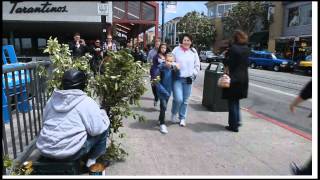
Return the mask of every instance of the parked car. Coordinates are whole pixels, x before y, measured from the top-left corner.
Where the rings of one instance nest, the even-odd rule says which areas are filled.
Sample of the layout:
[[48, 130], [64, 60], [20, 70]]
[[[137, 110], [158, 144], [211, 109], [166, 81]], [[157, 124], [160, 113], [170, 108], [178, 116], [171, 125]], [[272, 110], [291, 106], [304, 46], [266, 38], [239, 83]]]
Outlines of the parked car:
[[301, 70], [305, 72], [305, 73], [309, 75], [312, 74], [312, 57], [311, 55], [307, 55], [305, 59], [301, 60], [296, 64], [295, 69], [296, 70]]
[[218, 56], [216, 55], [211, 51], [200, 51], [200, 55], [199, 55], [201, 63], [203, 61], [210, 63], [209, 62], [217, 61]]
[[294, 64], [292, 60], [281, 58], [283, 57], [278, 56], [271, 52], [265, 51], [251, 51], [249, 58], [250, 67], [253, 68], [259, 67], [271, 69], [275, 71], [286, 70], [293, 71], [294, 67]]

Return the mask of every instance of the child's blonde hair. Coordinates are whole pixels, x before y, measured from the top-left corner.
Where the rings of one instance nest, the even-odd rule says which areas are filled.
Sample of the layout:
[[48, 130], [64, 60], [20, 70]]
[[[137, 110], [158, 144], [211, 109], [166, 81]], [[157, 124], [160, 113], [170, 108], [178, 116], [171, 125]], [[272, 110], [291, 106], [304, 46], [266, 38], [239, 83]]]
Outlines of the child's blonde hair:
[[175, 59], [174, 54], [170, 52], [166, 54], [166, 59], [168, 57], [172, 57], [174, 61]]

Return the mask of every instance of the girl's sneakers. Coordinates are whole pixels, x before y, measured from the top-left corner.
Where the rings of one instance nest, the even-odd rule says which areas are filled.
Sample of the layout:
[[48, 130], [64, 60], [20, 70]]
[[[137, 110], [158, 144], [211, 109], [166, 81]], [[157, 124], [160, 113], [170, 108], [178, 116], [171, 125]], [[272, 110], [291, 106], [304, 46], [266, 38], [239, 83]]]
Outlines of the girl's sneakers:
[[165, 124], [161, 124], [163, 125], [160, 125], [160, 132], [164, 134], [167, 134], [168, 132], [167, 128]]

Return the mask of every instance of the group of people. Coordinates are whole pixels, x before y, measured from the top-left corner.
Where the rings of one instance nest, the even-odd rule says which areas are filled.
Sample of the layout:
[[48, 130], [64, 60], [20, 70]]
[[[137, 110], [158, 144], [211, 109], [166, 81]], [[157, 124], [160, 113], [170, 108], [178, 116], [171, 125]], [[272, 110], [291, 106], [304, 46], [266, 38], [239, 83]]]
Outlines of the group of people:
[[171, 121], [174, 123], [179, 123], [181, 127], [186, 126], [188, 101], [191, 94], [192, 84], [196, 77], [200, 69], [200, 62], [198, 54], [192, 44], [192, 36], [189, 34], [183, 34], [181, 39], [180, 46], [175, 47], [170, 53], [170, 51], [165, 43], [161, 43], [158, 38], [155, 42], [155, 48], [150, 51], [148, 56], [149, 62], [152, 58], [152, 65], [150, 70], [152, 90], [155, 98], [154, 103], [155, 107], [160, 100], [160, 113], [159, 117], [160, 125], [160, 132], [166, 134], [168, 131], [165, 122], [165, 113], [168, 101], [172, 92], [173, 96], [173, 103], [171, 111]]
[[87, 53], [89, 53], [92, 57], [89, 62], [91, 70], [96, 74], [99, 70], [100, 65], [104, 57], [107, 53], [109, 51], [116, 52], [118, 49], [116, 44], [113, 40], [112, 36], [111, 35], [107, 35], [106, 41], [103, 42], [98, 38], [95, 39], [94, 44], [90, 45], [87, 45], [84, 39], [81, 39], [80, 33], [75, 33], [73, 38], [75, 39], [73, 41], [69, 43], [69, 48], [73, 57], [79, 57], [83, 56]]
[[[171, 114], [171, 121], [174, 123], [179, 123], [182, 127], [186, 126], [187, 118], [188, 101], [191, 94], [192, 84], [194, 80], [195, 80], [200, 69], [200, 63], [198, 54], [192, 43], [192, 36], [189, 34], [183, 34], [179, 46], [175, 47], [171, 53], [166, 44], [156, 40], [154, 49], [149, 52], [148, 59], [152, 59], [152, 65], [150, 71], [152, 89], [154, 96], [154, 106], [157, 106], [159, 100], [160, 102], [160, 113], [159, 117], [160, 125], [160, 132], [166, 134], [168, 131], [164, 119], [167, 105], [171, 92], [173, 96]], [[238, 132], [241, 124], [239, 100], [247, 97], [248, 91], [248, 69], [250, 49], [247, 45], [248, 41], [248, 37], [243, 31], [236, 31], [233, 38], [233, 42], [230, 46], [226, 56], [225, 66], [231, 79], [230, 88], [223, 89], [223, 98], [228, 99], [229, 113], [228, 126], [225, 128], [230, 131]], [[170, 74], [168, 71], [169, 68]]]
[[[55, 90], [45, 106], [43, 118], [43, 126], [36, 144], [42, 155], [48, 158], [73, 160], [78, 159], [86, 155], [87, 167], [95, 164], [98, 157], [105, 153], [108, 131], [110, 123], [108, 116], [93, 99], [87, 96], [83, 90], [86, 86], [87, 78], [85, 73], [81, 71], [71, 69], [64, 73], [62, 81], [63, 90]], [[181, 127], [186, 126], [187, 118], [188, 101], [191, 94], [192, 85], [196, 78], [200, 69], [200, 63], [198, 54], [192, 43], [193, 41], [191, 34], [183, 34], [179, 45], [171, 51], [168, 47], [166, 43], [162, 43], [158, 38], [155, 42], [155, 47], [148, 53], [148, 61], [153, 63], [150, 69], [151, 83], [152, 89], [154, 96], [154, 107], [160, 102], [160, 112], [159, 116], [160, 132], [164, 134], [168, 133], [165, 120], [165, 114], [169, 98], [173, 95], [171, 114], [171, 121], [174, 123], [179, 123]], [[228, 100], [229, 113], [227, 130], [238, 133], [241, 122], [239, 101], [248, 96], [248, 70], [250, 49], [247, 45], [248, 41], [248, 37], [243, 31], [237, 30], [233, 36], [233, 41], [230, 45], [226, 53], [225, 68], [225, 72], [231, 78], [229, 88], [223, 88], [223, 92], [222, 97]], [[293, 113], [296, 106], [304, 100], [311, 97], [311, 84], [310, 82], [298, 98], [291, 104], [290, 109]], [[76, 33], [75, 38], [75, 47], [71, 46], [70, 48], [84, 48], [80, 43], [80, 38]], [[305, 171], [297, 168], [294, 170], [301, 174], [306, 172], [311, 173], [311, 160]], [[103, 48], [95, 50], [97, 55], [102, 56]], [[106, 43], [106, 49], [113, 50], [114, 45]], [[77, 54], [84, 50], [73, 49], [73, 53]], [[100, 41], [96, 40], [95, 48], [99, 48]]]

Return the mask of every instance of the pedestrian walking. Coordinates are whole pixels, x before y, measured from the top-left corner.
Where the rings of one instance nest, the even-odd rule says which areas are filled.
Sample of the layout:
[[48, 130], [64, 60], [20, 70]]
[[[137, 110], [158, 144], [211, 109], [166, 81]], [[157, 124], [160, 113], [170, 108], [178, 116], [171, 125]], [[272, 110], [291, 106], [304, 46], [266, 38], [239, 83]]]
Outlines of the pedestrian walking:
[[71, 55], [74, 57], [79, 57], [84, 56], [87, 51], [87, 48], [86, 48], [84, 43], [80, 36], [80, 33], [75, 33], [73, 38], [75, 39], [73, 41], [69, 43], [69, 50], [71, 51]]
[[86, 156], [88, 157], [86, 166], [89, 168], [92, 165], [96, 163], [97, 158], [104, 154], [106, 151], [106, 145], [108, 130], [110, 123], [109, 119], [105, 111], [100, 109], [99, 105], [83, 91], [86, 86], [87, 79], [85, 73], [81, 71], [71, 69], [65, 72], [62, 79], [62, 84], [63, 90], [55, 90], [45, 106], [43, 120], [43, 127], [40, 132], [36, 145], [42, 156], [53, 159], [61, 159], [70, 161], [79, 159]]
[[158, 65], [165, 61], [165, 56], [168, 52], [167, 46], [166, 43], [161, 43], [158, 49], [158, 51], [156, 55], [154, 56], [150, 70], [151, 81], [152, 91], [154, 95], [154, 107], [156, 107], [158, 103], [158, 99], [157, 90], [155, 84], [152, 82], [155, 82], [160, 73]]
[[99, 71], [99, 67], [102, 61], [103, 57], [103, 50], [101, 46], [101, 42], [99, 38], [98, 37], [95, 41], [93, 47], [92, 45], [90, 52], [91, 50], [92, 57], [89, 63], [90, 63], [90, 67], [91, 69], [94, 73], [95, 76], [98, 71]]
[[233, 37], [233, 42], [230, 47], [226, 55], [226, 58], [224, 62], [225, 68], [230, 78], [230, 88], [223, 88], [222, 95], [223, 98], [228, 100], [229, 113], [228, 122], [229, 125], [225, 127], [228, 131], [238, 132], [241, 120], [240, 111], [240, 107], [239, 103], [240, 99], [247, 98], [248, 90], [248, 69], [250, 49], [247, 45], [248, 41], [248, 37], [247, 34], [240, 30], [235, 30]]
[[[165, 61], [160, 62], [160, 64], [158, 65], [160, 73], [160, 83], [156, 83], [157, 91], [159, 97], [160, 103], [160, 113], [159, 117], [160, 125], [160, 132], [165, 134], [168, 133], [167, 126], [166, 128], [165, 121], [165, 112], [167, 108], [168, 101], [171, 95], [174, 75], [176, 76], [179, 71], [179, 65], [174, 62], [175, 61], [174, 56], [172, 53], [167, 53], [165, 56]], [[160, 47], [161, 49], [161, 44]]]
[[[289, 108], [292, 113], [295, 113], [295, 110], [296, 106], [297, 106], [304, 101], [312, 97], [312, 81], [309, 81], [302, 90], [299, 95], [295, 98], [293, 102], [291, 103]], [[310, 160], [301, 168], [300, 168], [294, 163], [291, 164], [291, 166], [292, 170], [295, 175], [312, 175], [312, 157], [310, 157]], [[310, 116], [308, 117], [311, 117], [311, 113]]]
[[172, 52], [174, 54], [176, 62], [180, 67], [180, 75], [174, 78], [173, 89], [173, 101], [171, 113], [171, 119], [173, 123], [177, 123], [176, 116], [179, 113], [180, 126], [186, 126], [186, 118], [187, 114], [188, 100], [191, 94], [192, 84], [194, 80], [195, 80], [200, 68], [200, 63], [198, 54], [196, 50], [192, 45], [192, 36], [189, 34], [182, 34], [180, 42], [181, 45], [174, 48]]
[[160, 39], [156, 39], [155, 42], [155, 47], [149, 51], [147, 58], [147, 62], [150, 63], [152, 63], [153, 59], [153, 57], [157, 54], [159, 47], [161, 43], [161, 40]]
[[[147, 61], [148, 63], [153, 63], [153, 59], [158, 53], [159, 47], [161, 43], [160, 39], [156, 39], [155, 42], [155, 47], [148, 52]], [[156, 89], [153, 83], [151, 83], [152, 90], [154, 97], [154, 105], [156, 108], [158, 101], [158, 99]], [[150, 78], [151, 82], [154, 78], [152, 74], [151, 73], [154, 73], [152, 72], [151, 71], [150, 69], [150, 73], [151, 80]], [[157, 65], [153, 68], [157, 69]], [[154, 64], [150, 65], [152, 66]]]

